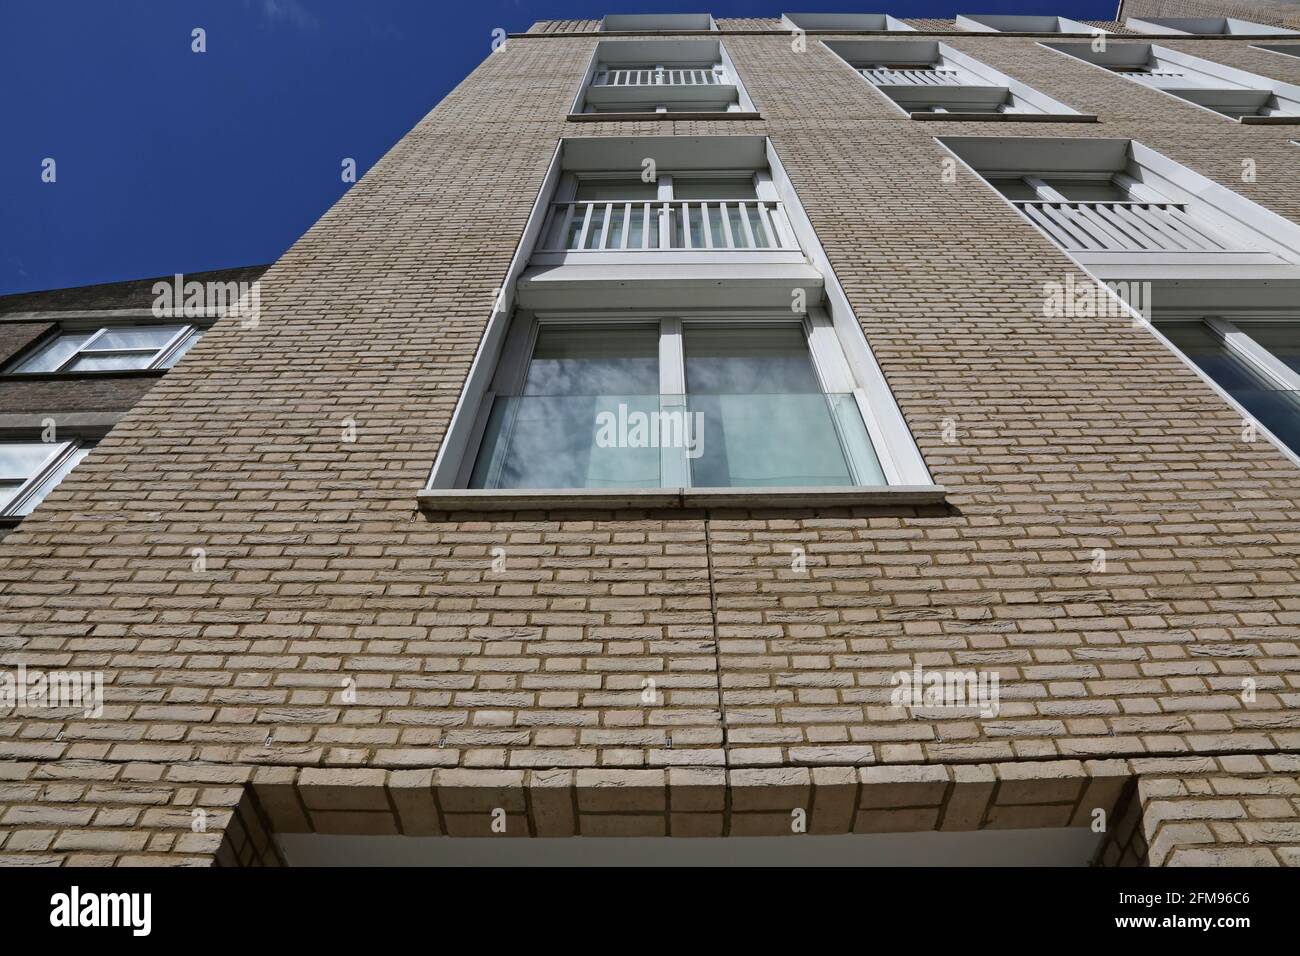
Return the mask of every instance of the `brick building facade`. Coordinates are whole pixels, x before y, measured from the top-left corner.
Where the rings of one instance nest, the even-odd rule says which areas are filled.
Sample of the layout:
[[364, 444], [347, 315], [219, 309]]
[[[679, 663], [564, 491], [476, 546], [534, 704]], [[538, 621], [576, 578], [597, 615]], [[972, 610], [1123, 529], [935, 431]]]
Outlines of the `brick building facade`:
[[[52, 445], [67, 439], [85, 446], [94, 445], [168, 370], [159, 362], [124, 363], [154, 367], [79, 370], [72, 368], [32, 370], [22, 367], [51, 348], [59, 337], [87, 334], [100, 328], [170, 328], [177, 323], [154, 316], [155, 286], [159, 281], [174, 282], [174, 276], [30, 293], [0, 296], [0, 441], [23, 443], [43, 440]], [[190, 282], [255, 282], [266, 266], [190, 274]], [[0, 540], [23, 519], [0, 508]], [[215, 315], [197, 320], [197, 328], [206, 329]]]
[[[261, 322], [219, 321], [0, 547], [0, 666], [104, 672], [103, 714], [19, 708], [0, 714], [0, 861], [9, 864], [274, 864], [286, 861], [274, 835], [714, 837], [1087, 830], [1102, 864], [1300, 863], [1300, 472], [1293, 452], [1243, 426], [1244, 410], [1131, 314], [1044, 316], [1045, 287], [1093, 281], [1079, 263], [981, 178], [968, 138], [1134, 141], [1265, 213], [1300, 224], [1300, 154], [1293, 125], [1239, 122], [1044, 46], [1060, 34], [973, 32], [943, 20], [914, 21], [915, 32], [793, 33], [778, 20], [721, 20], [702, 38], [720, 40], [754, 110], [584, 117], [573, 106], [601, 41], [679, 41], [683, 34], [601, 32], [597, 20], [538, 24], [489, 56], [263, 276]], [[792, 494], [612, 500], [425, 490], [538, 207], [546, 206], [560, 141], [571, 156], [666, 137], [751, 139], [773, 150], [840, 287], [936, 490], [921, 496]], [[936, 41], [1072, 111], [1064, 118], [909, 116], [824, 41]], [[917, 666], [999, 675], [997, 716], [892, 705], [893, 679]], [[1286, 84], [1300, 84], [1300, 59], [1256, 48], [1259, 36], [1159, 36], [1159, 46]], [[1165, 0], [1128, 15], [1179, 15]], [[1263, 281], [1286, 289], [1289, 264]]]

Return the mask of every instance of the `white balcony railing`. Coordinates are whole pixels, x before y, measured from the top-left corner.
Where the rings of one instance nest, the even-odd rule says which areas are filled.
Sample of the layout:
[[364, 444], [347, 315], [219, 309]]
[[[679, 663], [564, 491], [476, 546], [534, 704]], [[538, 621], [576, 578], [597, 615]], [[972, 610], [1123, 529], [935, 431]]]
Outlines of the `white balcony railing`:
[[1171, 71], [1158, 70], [1149, 72], [1129, 72], [1120, 74], [1136, 82], [1159, 88], [1169, 86], [1202, 85], [1188, 80], [1185, 73]]
[[601, 69], [596, 72], [591, 82], [592, 86], [708, 86], [724, 85], [728, 83], [724, 69], [720, 66], [699, 68], [651, 68]]
[[863, 76], [875, 85], [897, 85], [940, 86], [963, 85], [959, 72], [954, 70], [940, 69], [929, 70], [911, 69], [896, 70], [880, 68], [859, 70]]
[[799, 249], [780, 202], [751, 200], [632, 201], [562, 202], [552, 204], [544, 230], [540, 252], [584, 252], [672, 250], [719, 251], [778, 251]]
[[1212, 253], [1245, 251], [1241, 246], [1187, 215], [1182, 204], [1138, 202], [1056, 202], [1023, 201], [1015, 203], [1024, 214], [1069, 252], [1167, 252]]

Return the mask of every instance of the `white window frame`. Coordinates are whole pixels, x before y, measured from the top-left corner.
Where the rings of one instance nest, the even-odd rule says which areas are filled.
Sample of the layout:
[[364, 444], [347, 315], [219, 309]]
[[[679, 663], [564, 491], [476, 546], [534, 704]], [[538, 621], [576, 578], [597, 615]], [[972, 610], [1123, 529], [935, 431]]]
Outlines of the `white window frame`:
[[[719, 93], [718, 98], [707, 102], [724, 106], [719, 112], [755, 113], [756, 109], [724, 44], [720, 41], [659, 39], [646, 41], [634, 40], [606, 40], [597, 44], [570, 108], [570, 114], [597, 115], [620, 112], [611, 105], [600, 111], [590, 106], [588, 94], [595, 76], [603, 69], [700, 69], [722, 74], [727, 82], [709, 88]], [[677, 54], [683, 50], [683, 44], [710, 44], [716, 42], [716, 56], [708, 61], [678, 56], [656, 56], [651, 59], [634, 56], [633, 52], [644, 52], [656, 46], [662, 47], [665, 54]], [[656, 112], [715, 112], [710, 110], [692, 109], [695, 104], [669, 108], [668, 103], [679, 102], [672, 99], [674, 86], [658, 87], [664, 94], [665, 102], [657, 104]], [[619, 59], [619, 47], [628, 51], [626, 59]]]
[[39, 438], [28, 440], [17, 438], [2, 438], [0, 442], [0, 446], [12, 444], [34, 445], [45, 444], [50, 446], [51, 452], [35, 473], [22, 482], [17, 492], [9, 503], [0, 508], [0, 521], [11, 522], [25, 517], [23, 510], [46, 480], [55, 473], [82, 448], [92, 448], [94, 443], [75, 439], [53, 442], [41, 442]]
[[[430, 496], [460, 488], [460, 496], [474, 497], [458, 480], [467, 460], [475, 460], [479, 450], [469, 447], [470, 437], [481, 434], [481, 417], [487, 414], [493, 378], [505, 352], [504, 344], [519, 302], [521, 281], [526, 270], [538, 267], [544, 229], [563, 176], [593, 170], [622, 169], [639, 171], [642, 156], [659, 156], [661, 168], [740, 168], [770, 176], [777, 201], [781, 202], [800, 260], [793, 266], [761, 260], [760, 275], [770, 267], [773, 275], [793, 274], [776, 301], [768, 298], [761, 283], [752, 308], [776, 308], [789, 317], [790, 294], [805, 290], [808, 304], [825, 308], [857, 389], [862, 389], [868, 402], [861, 409], [867, 431], [887, 483], [886, 497], [920, 495], [927, 501], [940, 500], [944, 489], [936, 484], [869, 343], [863, 325], [846, 294], [773, 144], [768, 138], [732, 135], [696, 137], [578, 137], [561, 139], [536, 194], [518, 246], [505, 273], [474, 358], [441, 440], [424, 491]], [[710, 293], [698, 297], [709, 305], [698, 309], [695, 300], [683, 307], [678, 290], [664, 282], [659, 269], [644, 270], [644, 285], [640, 263], [620, 266], [613, 272], [621, 289], [640, 292], [625, 307], [646, 310], [659, 301], [658, 315], [684, 308], [699, 311], [712, 307], [727, 308]], [[746, 293], [746, 282], [728, 279], [720, 269], [719, 287]], [[606, 299], [603, 287], [599, 296], [576, 294], [577, 301]], [[719, 163], [690, 163], [690, 159], [719, 157]], [[805, 275], [809, 270], [820, 277], [822, 288]], [[605, 309], [602, 304], [591, 304], [592, 314]]]
[[1230, 352], [1282, 390], [1300, 392], [1300, 372], [1296, 372], [1237, 326], [1233, 319], [1255, 323], [1300, 324], [1300, 312], [1293, 316], [1260, 316], [1243, 314], [1239, 317], [1226, 317], [1222, 315], [1204, 315], [1198, 316], [1174, 315], [1154, 320], [1157, 327], [1178, 324], [1202, 324], [1219, 337]]
[[[990, 14], [956, 15], [954, 23], [957, 29], [976, 33], [1047, 33], [1092, 35], [1109, 34], [1108, 30], [1066, 17], [1043, 15]], [[1054, 21], [1049, 29], [1044, 21]]]
[[1291, 43], [1287, 44], [1252, 44], [1252, 48], [1292, 58], [1300, 58], [1300, 43]]
[[662, 14], [607, 14], [602, 18], [598, 32], [633, 33], [666, 33], [681, 32], [685, 33], [716, 32], [720, 30], [711, 14], [675, 13]]
[[831, 13], [827, 14], [809, 13], [782, 13], [780, 29], [793, 32], [808, 32], [839, 31], [856, 33], [873, 32], [918, 32], [916, 28], [891, 15], [881, 14]]
[[[821, 40], [823, 46], [904, 115], [922, 112], [948, 112], [951, 107], [942, 105], [943, 99], [960, 100], [962, 88], [1001, 89], [1005, 95], [995, 112], [1031, 116], [1082, 116], [1080, 112], [944, 43], [921, 40], [866, 41], [860, 40]], [[915, 93], [918, 100], [928, 94], [939, 107], [924, 103], [913, 104], [898, 99], [879, 84], [873, 82], [861, 71], [872, 68], [894, 69], [891, 63], [911, 69], [924, 63], [926, 69], [952, 71], [962, 82], [953, 84], [895, 87], [900, 92]], [[880, 60], [881, 50], [896, 55]], [[858, 65], [869, 61], [871, 66]]]
[[22, 371], [22, 366], [42, 354], [62, 337], [81, 334], [88, 330], [65, 326], [60, 327], [54, 335], [42, 341], [20, 355], [6, 371], [6, 375], [48, 375], [74, 372], [78, 374], [115, 373], [161, 369], [166, 367], [166, 362], [193, 339], [202, 335], [205, 329], [193, 324], [182, 324], [179, 330], [162, 346], [153, 351], [153, 357], [147, 364], [139, 367], [114, 369], [72, 370], [71, 366], [82, 357], [88, 354], [111, 355], [143, 355], [151, 353], [149, 349], [110, 349], [96, 350], [93, 344], [105, 335], [114, 332], [176, 324], [171, 322], [154, 323], [128, 323], [99, 326], [85, 343], [73, 352], [56, 369]]
[[[1193, 17], [1128, 17], [1124, 23], [1127, 28], [1144, 35], [1201, 36], [1279, 36], [1296, 35], [1299, 31], [1250, 21], [1235, 17], [1221, 16]], [[1222, 21], [1222, 29], [1215, 31], [1193, 30], [1182, 27], [1205, 21]]]
[[[1268, 120], [1279, 122], [1300, 117], [1300, 86], [1269, 78], [1207, 59], [1147, 42], [1118, 42], [1109, 45], [1106, 51], [1097, 51], [1085, 43], [1039, 43], [1043, 47], [1122, 77], [1144, 88], [1154, 90], [1211, 113], [1223, 120], [1250, 124]], [[1268, 110], [1237, 117], [1210, 105], [1216, 94], [1221, 98], [1254, 94], [1270, 98], [1258, 108]], [[1144, 65], [1109, 62], [1128, 50], [1143, 50], [1147, 55]], [[1167, 84], [1148, 83], [1136, 78], [1143, 75], [1168, 78]]]
[[[1136, 278], [1131, 271], [1136, 263], [1148, 270], [1140, 278], [1154, 280], [1187, 278], [1190, 269], [1196, 278], [1246, 278], [1240, 269], [1251, 269], [1251, 278], [1294, 278], [1300, 262], [1300, 226], [1134, 140], [1070, 139], [1011, 137], [943, 136], [934, 141], [991, 189], [1054, 244], [1061, 248], [1060, 241], [1024, 213], [1016, 200], [1008, 199], [988, 181], [997, 178], [1026, 178], [1040, 174], [1050, 178], [1109, 178], [1130, 191], [1129, 201], [1180, 204], [1187, 216], [1239, 247], [1235, 250], [1211, 253], [1066, 252], [1098, 279]], [[1060, 202], [1059, 194], [1047, 194], [1041, 201]], [[989, 157], [986, 147], [1006, 156]], [[1068, 166], [1060, 160], [1068, 156]]]
[[[855, 487], [886, 487], [891, 484], [885, 439], [871, 410], [866, 390], [857, 384], [828, 314], [820, 308], [813, 308], [804, 313], [784, 313], [766, 310], [677, 312], [656, 311], [635, 314], [535, 313], [521, 310], [514, 315], [495, 374], [467, 442], [453, 487], [468, 488], [480, 453], [495, 399], [521, 396], [539, 332], [547, 324], [571, 328], [591, 325], [593, 335], [614, 325], [659, 326], [659, 396], [669, 407], [683, 409], [689, 394], [686, 385], [683, 342], [685, 328], [693, 324], [750, 326], [758, 324], [797, 325], [802, 331], [822, 394], [851, 394], [868, 433], [876, 459], [886, 479], [886, 485], [867, 485], [861, 479], [871, 463], [855, 458], [851, 442], [840, 442]], [[692, 488], [689, 465], [684, 448], [661, 448], [661, 488]], [[547, 489], [559, 491], [579, 491], [585, 489]]]
[[[1084, 170], [1077, 172], [1053, 172], [1049, 178], [1054, 179], [1089, 180], [1099, 182], [1111, 182], [1127, 192], [1127, 199], [1121, 201], [1162, 203], [1168, 201], [1163, 195], [1137, 181], [1126, 173], [1114, 173]], [[1000, 176], [987, 174], [988, 179], [1018, 179], [1037, 193], [1037, 201], [1050, 202], [1072, 202], [1041, 177], [1029, 174]]]

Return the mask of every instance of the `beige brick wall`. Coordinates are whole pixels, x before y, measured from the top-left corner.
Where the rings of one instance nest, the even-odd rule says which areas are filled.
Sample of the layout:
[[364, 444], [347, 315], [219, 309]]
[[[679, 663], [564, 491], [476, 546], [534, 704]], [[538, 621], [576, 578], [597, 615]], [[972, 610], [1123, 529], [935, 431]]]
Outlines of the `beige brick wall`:
[[1122, 0], [1121, 19], [1156, 17], [1214, 17], [1225, 16], [1243, 19], [1258, 23], [1300, 30], [1300, 4], [1292, 0]]
[[[950, 818], [971, 826], [1065, 826], [1096, 805], [1115, 807], [1139, 760], [1193, 761], [1193, 777], [1236, 755], [1284, 756], [1300, 750], [1300, 490], [1295, 466], [1267, 442], [1243, 443], [1239, 415], [1152, 337], [1121, 319], [1042, 319], [1042, 285], [1082, 273], [983, 184], [964, 172], [944, 186], [936, 135], [1132, 137], [1294, 220], [1300, 220], [1300, 168], [1286, 127], [1244, 127], [1015, 37], [958, 37], [953, 45], [1103, 121], [1097, 125], [918, 123], [904, 117], [814, 40], [798, 55], [783, 35], [725, 37], [763, 121], [565, 123], [564, 118], [597, 37], [569, 34], [511, 39], [427, 116], [264, 276], [260, 326], [221, 322], [0, 549], [0, 665], [104, 670], [108, 700], [102, 718], [28, 710], [0, 716], [0, 761], [14, 776], [13, 803], [95, 811], [6, 830], [0, 855], [44, 862], [212, 859], [213, 840], [245, 796], [272, 827], [362, 832], [477, 832], [489, 801], [535, 832], [575, 826], [563, 814], [591, 811], [593, 832], [767, 832], [822, 786], [828, 831], [933, 828]], [[415, 506], [544, 173], [560, 136], [769, 135], [790, 174], [936, 480], [952, 490], [944, 508], [421, 516]], [[912, 666], [998, 669], [1003, 697], [999, 718], [912, 719], [888, 705], [890, 675]], [[46, 781], [93, 772], [131, 793], [141, 773], [160, 792], [157, 817], [104, 814], [81, 790]], [[1176, 40], [1170, 45], [1283, 78], [1284, 58], [1260, 66], [1241, 40]], [[223, 857], [270, 862], [257, 815], [244, 809]], [[1093, 768], [1112, 766], [1105, 798], [1084, 796]], [[217, 825], [193, 835], [184, 816], [205, 806]], [[872, 781], [907, 794], [862, 804]], [[1258, 182], [1239, 183], [1242, 158], [1256, 160]], [[793, 547], [806, 549], [808, 572], [791, 571]], [[1089, 570], [1096, 547], [1109, 555], [1105, 574]], [[492, 571], [494, 546], [506, 548], [506, 570]], [[943, 420], [956, 419], [957, 442], [942, 440]], [[1253, 703], [1239, 696], [1245, 677], [1258, 685]]]

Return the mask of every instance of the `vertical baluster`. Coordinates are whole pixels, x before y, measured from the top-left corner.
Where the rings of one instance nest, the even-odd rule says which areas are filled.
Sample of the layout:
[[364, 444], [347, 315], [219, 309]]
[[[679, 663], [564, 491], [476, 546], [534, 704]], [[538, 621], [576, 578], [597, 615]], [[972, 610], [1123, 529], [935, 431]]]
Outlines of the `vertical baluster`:
[[583, 217], [582, 225], [579, 234], [576, 248], [580, 250], [586, 248], [586, 242], [594, 205], [591, 203], [587, 203]]
[[597, 248], [602, 249], [606, 249], [612, 214], [613, 204], [612, 203], [606, 203], [600, 235]]
[[557, 242], [555, 246], [562, 249], [567, 247], [572, 222], [575, 210], [572, 202], [563, 204], [565, 208], [562, 226], [557, 238]]
[[761, 242], [761, 247], [769, 249], [774, 248], [779, 244], [773, 241], [772, 233], [766, 217], [766, 203], [756, 201], [754, 208], [753, 226], [755, 238]]
[[650, 211], [651, 203], [645, 202], [642, 208], [643, 221], [642, 238], [642, 249], [649, 249], [650, 225]]
[[691, 233], [690, 202], [684, 202], [681, 204], [682, 214], [683, 248], [689, 250], [693, 248]]
[[748, 216], [747, 204], [742, 201], [737, 204], [744, 237], [746, 238], [748, 244], [747, 248], [751, 249], [756, 248], [756, 244], [754, 240], [754, 236]]
[[713, 249], [712, 232], [710, 220], [710, 209], [709, 204], [705, 202], [700, 202], [700, 209], [702, 229], [705, 246], [709, 250]]
[[630, 226], [631, 214], [631, 202], [624, 204], [624, 212], [621, 233], [618, 246], [619, 249], [627, 249]]
[[736, 245], [731, 230], [727, 205], [726, 201], [719, 201], [719, 207], [724, 239], [724, 248], [729, 249], [735, 249]]

